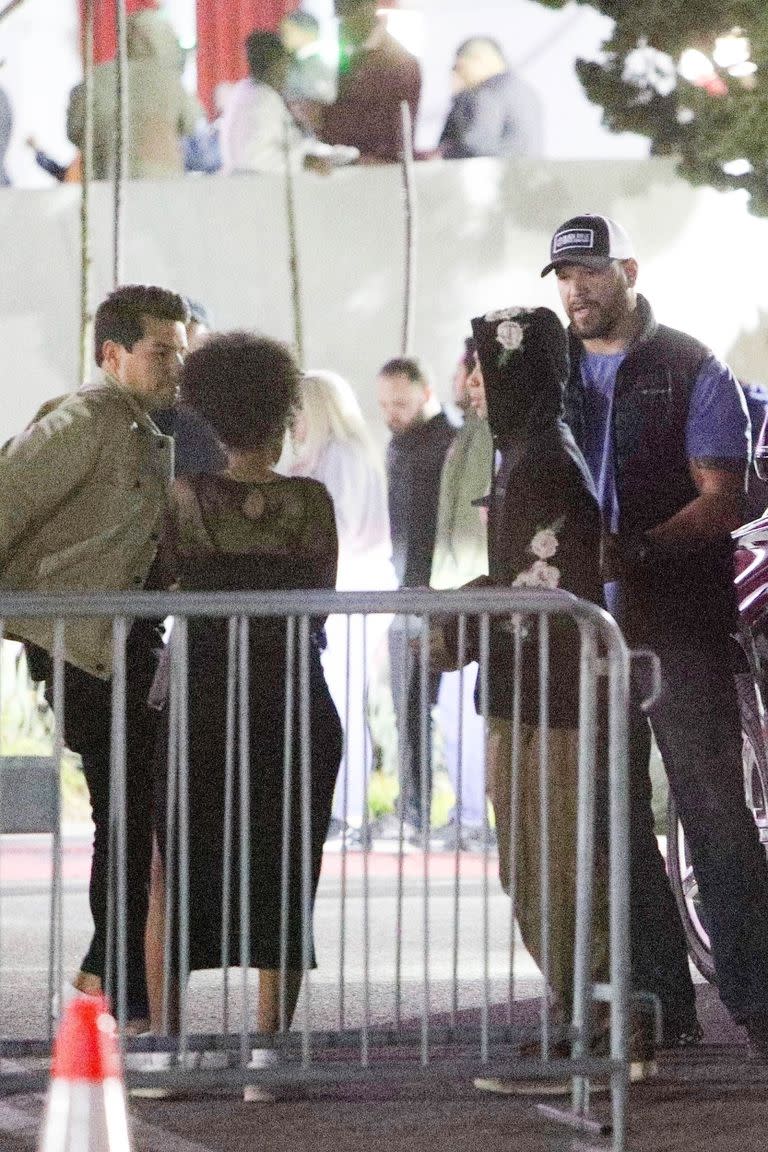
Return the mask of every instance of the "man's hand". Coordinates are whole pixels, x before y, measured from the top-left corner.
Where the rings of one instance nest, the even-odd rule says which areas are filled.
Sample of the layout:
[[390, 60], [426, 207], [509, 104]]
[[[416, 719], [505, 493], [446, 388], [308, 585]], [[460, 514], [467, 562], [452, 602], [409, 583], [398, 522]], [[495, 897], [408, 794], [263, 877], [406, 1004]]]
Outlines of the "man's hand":
[[650, 566], [655, 552], [652, 542], [649, 537], [642, 533], [621, 536], [613, 533], [605, 533], [602, 538], [600, 564], [602, 577], [605, 583], [628, 578], [639, 574]]
[[696, 497], [667, 520], [644, 533], [616, 534], [604, 533], [601, 546], [601, 568], [604, 581], [626, 579], [648, 570], [663, 557], [683, 562], [687, 557], [692, 563], [695, 553], [715, 541], [727, 540], [731, 532], [743, 523], [746, 515], [744, 474], [739, 462], [700, 460], [690, 460], [689, 468], [698, 493]]

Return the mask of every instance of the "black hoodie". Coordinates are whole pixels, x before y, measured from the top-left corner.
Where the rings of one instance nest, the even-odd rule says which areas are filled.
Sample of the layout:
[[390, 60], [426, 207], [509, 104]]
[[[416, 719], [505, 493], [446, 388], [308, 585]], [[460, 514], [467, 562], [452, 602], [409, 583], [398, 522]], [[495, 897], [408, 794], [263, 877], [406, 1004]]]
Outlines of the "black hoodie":
[[[603, 601], [600, 567], [600, 513], [588, 467], [563, 419], [564, 386], [568, 375], [568, 350], [566, 334], [556, 315], [548, 309], [508, 308], [471, 321], [485, 387], [488, 417], [496, 451], [495, 468], [489, 503], [489, 575], [493, 584], [567, 591], [601, 605]], [[575, 727], [578, 722], [578, 634], [575, 626], [562, 618], [552, 621], [550, 637], [550, 726]], [[501, 620], [492, 629], [490, 677], [490, 714], [509, 718], [511, 714], [513, 677], [512, 636]], [[524, 723], [539, 724], [537, 628], [528, 627], [524, 646], [522, 712]]]

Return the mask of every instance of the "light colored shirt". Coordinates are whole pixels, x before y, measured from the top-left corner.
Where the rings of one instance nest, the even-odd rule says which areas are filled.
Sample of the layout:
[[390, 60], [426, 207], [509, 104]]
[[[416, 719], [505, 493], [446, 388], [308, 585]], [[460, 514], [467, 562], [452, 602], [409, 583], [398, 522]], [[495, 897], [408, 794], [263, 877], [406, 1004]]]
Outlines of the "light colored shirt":
[[373, 464], [362, 446], [353, 441], [329, 440], [310, 471], [298, 465], [286, 469], [292, 475], [307, 475], [323, 483], [331, 495], [335, 512], [339, 545], [337, 590], [393, 590], [397, 584], [391, 560], [391, 547], [385, 477], [382, 469]]
[[222, 117], [220, 136], [223, 173], [229, 175], [240, 172], [271, 172], [284, 170], [286, 133], [292, 167], [300, 168], [307, 150], [308, 142], [295, 122], [280, 94], [268, 85], [245, 78], [233, 86]]

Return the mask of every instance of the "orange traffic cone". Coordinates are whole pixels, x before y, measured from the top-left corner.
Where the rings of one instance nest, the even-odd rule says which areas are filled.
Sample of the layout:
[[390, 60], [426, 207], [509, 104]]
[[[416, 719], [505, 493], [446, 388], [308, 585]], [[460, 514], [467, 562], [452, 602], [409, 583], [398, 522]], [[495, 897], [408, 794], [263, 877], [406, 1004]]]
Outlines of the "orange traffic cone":
[[103, 997], [87, 996], [73, 999], [66, 1009], [55, 1041], [48, 1098], [38, 1152], [131, 1152], [124, 1088], [114, 1020]]

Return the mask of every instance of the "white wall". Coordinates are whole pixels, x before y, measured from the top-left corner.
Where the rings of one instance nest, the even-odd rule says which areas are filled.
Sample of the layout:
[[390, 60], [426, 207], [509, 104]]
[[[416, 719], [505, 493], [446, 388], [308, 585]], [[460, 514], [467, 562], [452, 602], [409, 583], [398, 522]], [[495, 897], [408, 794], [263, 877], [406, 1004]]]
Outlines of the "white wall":
[[4, 62], [0, 72], [0, 84], [6, 89], [12, 102], [14, 117], [14, 131], [7, 158], [7, 166], [12, 183], [27, 187], [45, 187], [54, 181], [39, 169], [25, 141], [31, 135], [37, 138], [41, 147], [63, 163], [68, 163], [74, 155], [74, 148], [66, 138], [65, 117], [69, 91], [80, 79], [79, 25], [75, 0], [27, 0], [0, 24], [0, 57]]
[[[430, 364], [440, 391], [447, 398], [451, 373], [472, 315], [513, 303], [557, 305], [556, 283], [539, 279], [552, 230], [569, 215], [586, 210], [604, 211], [620, 219], [634, 236], [641, 264], [640, 284], [663, 319], [707, 341], [743, 375], [768, 383], [768, 287], [758, 254], [768, 249], [768, 220], [750, 217], [740, 195], [693, 188], [678, 179], [669, 161], [555, 162], [430, 161], [417, 167], [419, 231], [415, 350]], [[248, 326], [290, 341], [293, 332], [283, 188], [280, 176], [187, 179], [177, 182], [135, 182], [128, 188], [126, 211], [126, 280], [158, 282], [206, 301], [219, 327]], [[297, 182], [307, 366], [339, 370], [353, 381], [374, 424], [379, 425], [371, 382], [380, 364], [400, 351], [403, 263], [402, 195], [399, 169], [389, 167], [340, 171], [327, 178], [303, 173]], [[20, 429], [42, 400], [77, 385], [79, 188], [61, 186], [41, 191], [0, 190], [0, 218], [5, 267], [0, 289], [1, 440]], [[97, 300], [110, 288], [111, 214], [110, 186], [94, 187], [94, 244]]]

